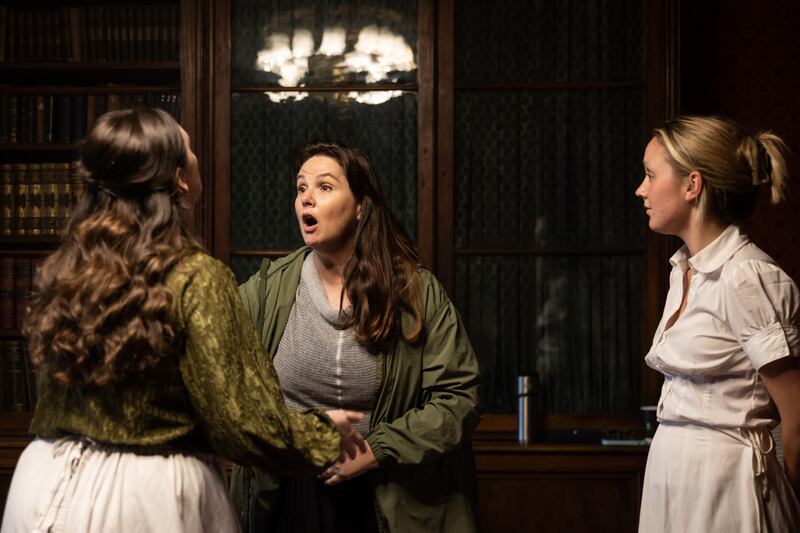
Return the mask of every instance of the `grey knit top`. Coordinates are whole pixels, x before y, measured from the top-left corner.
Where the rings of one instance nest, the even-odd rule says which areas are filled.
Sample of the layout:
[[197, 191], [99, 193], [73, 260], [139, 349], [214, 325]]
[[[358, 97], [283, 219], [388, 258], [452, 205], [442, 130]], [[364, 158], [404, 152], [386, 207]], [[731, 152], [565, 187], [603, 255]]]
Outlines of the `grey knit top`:
[[338, 311], [331, 307], [314, 264], [314, 251], [305, 258], [294, 304], [290, 312], [288, 322], [273, 360], [287, 405], [300, 411], [309, 408], [328, 409], [343, 409], [364, 412], [364, 420], [355, 426], [364, 436], [368, 435], [370, 412], [374, 404], [376, 392], [376, 358], [356, 341], [353, 329], [338, 329], [343, 320]]

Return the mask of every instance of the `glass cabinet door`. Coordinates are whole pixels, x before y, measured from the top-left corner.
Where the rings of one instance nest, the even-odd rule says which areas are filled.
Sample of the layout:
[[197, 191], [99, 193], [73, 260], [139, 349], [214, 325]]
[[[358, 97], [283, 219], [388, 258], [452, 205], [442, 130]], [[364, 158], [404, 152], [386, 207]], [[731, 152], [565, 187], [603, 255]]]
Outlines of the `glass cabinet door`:
[[363, 2], [234, 0], [231, 4], [231, 120], [230, 124], [231, 192], [230, 250], [231, 266], [241, 282], [255, 272], [262, 256], [282, 254], [302, 244], [293, 209], [294, 181], [290, 166], [292, 150], [310, 142], [335, 141], [363, 150], [375, 166], [392, 209], [413, 239], [417, 234], [417, 0]]

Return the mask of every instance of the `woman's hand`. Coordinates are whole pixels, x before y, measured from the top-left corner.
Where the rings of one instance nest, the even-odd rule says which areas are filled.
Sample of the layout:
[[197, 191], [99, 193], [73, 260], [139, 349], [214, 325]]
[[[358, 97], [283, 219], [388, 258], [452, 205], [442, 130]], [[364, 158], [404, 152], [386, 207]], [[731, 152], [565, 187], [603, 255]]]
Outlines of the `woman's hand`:
[[378, 462], [368, 442], [363, 441], [363, 446], [354, 457], [347, 457], [342, 459], [330, 467], [319, 476], [323, 480], [326, 485], [335, 485], [347, 480], [352, 479], [366, 472], [379, 466]]
[[340, 456], [340, 461], [345, 458], [352, 458], [356, 456], [358, 452], [363, 450], [366, 443], [362, 435], [352, 427], [352, 424], [362, 421], [364, 414], [359, 412], [342, 410], [330, 410], [325, 412], [331, 420], [336, 424], [339, 429], [341, 437], [342, 456]]
[[771, 397], [778, 409], [781, 419], [784, 460], [788, 476], [796, 494], [800, 497], [800, 361], [794, 357], [786, 357], [764, 365], [759, 371], [759, 375], [766, 386]]

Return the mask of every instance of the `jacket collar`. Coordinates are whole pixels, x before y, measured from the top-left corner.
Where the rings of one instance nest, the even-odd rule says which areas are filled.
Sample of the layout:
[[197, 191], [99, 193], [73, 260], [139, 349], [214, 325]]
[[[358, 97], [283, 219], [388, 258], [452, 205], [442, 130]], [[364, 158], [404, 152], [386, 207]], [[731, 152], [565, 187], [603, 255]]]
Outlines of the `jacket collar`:
[[738, 226], [731, 224], [713, 241], [692, 257], [688, 257], [688, 249], [684, 244], [670, 259], [670, 264], [674, 267], [687, 263], [695, 271], [707, 274], [715, 271], [722, 267], [725, 262], [732, 257], [735, 252], [750, 242], [748, 238]]

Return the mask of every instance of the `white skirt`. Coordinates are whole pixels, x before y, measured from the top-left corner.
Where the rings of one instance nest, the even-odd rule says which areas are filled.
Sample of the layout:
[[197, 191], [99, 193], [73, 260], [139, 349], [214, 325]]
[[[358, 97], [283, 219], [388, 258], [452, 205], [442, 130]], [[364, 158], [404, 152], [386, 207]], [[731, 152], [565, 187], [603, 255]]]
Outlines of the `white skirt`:
[[768, 428], [719, 429], [692, 425], [661, 423], [652, 442], [647, 461], [640, 514], [639, 533], [681, 533], [704, 532], [746, 533], [765, 532], [800, 532], [800, 506], [786, 475], [774, 452], [774, 442]]
[[84, 439], [63, 439], [56, 441], [36, 439], [23, 452], [16, 467], [6, 503], [1, 533], [39, 532], [102, 533], [113, 531], [123, 533], [172, 532], [238, 532], [240, 528], [224, 482], [224, 474], [213, 461], [182, 454], [158, 455], [144, 455], [93, 444]]

